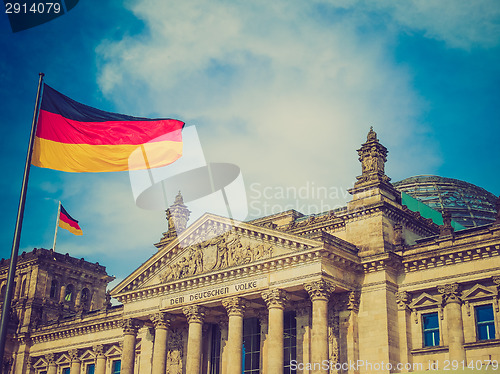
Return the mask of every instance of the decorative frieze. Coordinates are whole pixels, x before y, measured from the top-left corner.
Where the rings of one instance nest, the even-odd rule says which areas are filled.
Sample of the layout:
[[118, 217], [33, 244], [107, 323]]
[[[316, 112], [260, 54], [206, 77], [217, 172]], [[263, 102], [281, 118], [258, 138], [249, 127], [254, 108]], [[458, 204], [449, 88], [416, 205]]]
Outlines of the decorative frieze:
[[206, 315], [206, 308], [202, 306], [192, 305], [191, 306], [187, 306], [182, 309], [182, 310], [188, 321], [188, 323], [203, 323], [204, 320]]
[[273, 251], [273, 246], [268, 244], [257, 243], [235, 233], [230, 231], [204, 242], [192, 245], [187, 248], [187, 253], [167, 266], [160, 276], [162, 282], [167, 282], [211, 271], [223, 269], [228, 267], [246, 264], [259, 260], [272, 257]]
[[330, 282], [323, 280], [312, 282], [304, 284], [304, 288], [308, 293], [311, 300], [320, 299], [328, 300], [330, 296], [335, 290], [335, 286]]
[[226, 299], [222, 300], [222, 304], [226, 310], [229, 317], [230, 316], [238, 316], [243, 317], [245, 308], [246, 307], [246, 303], [245, 299], [238, 297], [233, 297]]
[[285, 305], [288, 300], [288, 295], [286, 291], [281, 289], [271, 289], [262, 292], [261, 295], [264, 301], [266, 302], [268, 309], [273, 308], [279, 308], [283, 309]]

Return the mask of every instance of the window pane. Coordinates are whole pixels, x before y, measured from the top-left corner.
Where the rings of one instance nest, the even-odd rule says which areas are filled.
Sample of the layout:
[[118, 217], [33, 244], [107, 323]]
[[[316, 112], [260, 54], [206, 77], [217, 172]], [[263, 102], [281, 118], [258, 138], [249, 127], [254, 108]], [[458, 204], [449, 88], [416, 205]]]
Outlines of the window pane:
[[94, 374], [95, 372], [95, 366], [94, 364], [90, 364], [86, 366], [88, 367], [87, 368], [86, 373], [89, 374]]
[[115, 360], [117, 361], [113, 361], [112, 370], [112, 374], [120, 374], [121, 368], [121, 360]]
[[438, 317], [437, 313], [429, 313], [431, 314], [423, 315], [423, 322], [424, 328], [425, 330], [433, 328], [438, 328], [439, 326], [438, 321]]
[[495, 329], [493, 307], [490, 303], [486, 305], [475, 306], [476, 323], [477, 333], [477, 340], [489, 340], [495, 338]]
[[483, 305], [475, 307], [477, 320], [478, 322], [493, 321], [494, 319], [493, 310], [492, 305]]
[[437, 346], [440, 344], [439, 337], [439, 321], [438, 312], [433, 312], [435, 313], [422, 314], [423, 336], [423, 343], [424, 347]]

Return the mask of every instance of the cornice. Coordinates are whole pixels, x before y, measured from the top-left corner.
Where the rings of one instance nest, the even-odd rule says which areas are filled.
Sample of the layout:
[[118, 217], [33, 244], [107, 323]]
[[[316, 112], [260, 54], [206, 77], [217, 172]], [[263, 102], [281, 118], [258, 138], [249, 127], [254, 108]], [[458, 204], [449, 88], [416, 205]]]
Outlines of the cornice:
[[397, 254], [393, 252], [383, 252], [385, 253], [363, 257], [361, 261], [364, 273], [369, 273], [378, 271], [391, 270], [397, 272], [401, 271], [403, 267], [402, 264], [402, 258]]
[[473, 248], [464, 248], [460, 249], [455, 246], [449, 246], [445, 248], [438, 249], [427, 252], [421, 252], [410, 255], [403, 255], [403, 266], [405, 272], [410, 272], [460, 263], [483, 259], [500, 255], [500, 244], [495, 245], [486, 245]]
[[292, 266], [298, 266], [315, 262], [319, 260], [326, 259], [343, 269], [355, 272], [360, 272], [361, 268], [359, 263], [359, 259], [356, 255], [334, 253], [331, 249], [327, 249], [320, 247], [310, 249], [302, 250], [298, 252], [289, 253], [248, 264], [227, 268], [217, 271], [210, 272], [176, 280], [172, 280], [165, 283], [155, 285], [142, 289], [128, 291], [113, 295], [120, 303], [128, 303], [157, 297], [168, 294], [169, 292], [186, 291], [194, 289], [198, 287], [213, 286], [240, 279], [247, 276], [257, 277], [265, 274]]
[[120, 329], [122, 325], [122, 312], [114, 315], [105, 314], [96, 321], [83, 321], [79, 322], [74, 320], [66, 326], [66, 324], [58, 326], [43, 326], [31, 334], [31, 339], [33, 343], [41, 343], [83, 335], [100, 332], [105, 330]]

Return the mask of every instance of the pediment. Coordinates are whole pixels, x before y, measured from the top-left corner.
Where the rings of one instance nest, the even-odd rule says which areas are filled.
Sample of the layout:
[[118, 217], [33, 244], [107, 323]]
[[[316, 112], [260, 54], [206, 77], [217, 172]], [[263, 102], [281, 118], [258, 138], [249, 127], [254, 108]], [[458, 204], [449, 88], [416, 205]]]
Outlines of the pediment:
[[490, 298], [496, 296], [496, 288], [494, 292], [487, 287], [479, 284], [477, 284], [474, 286], [469, 290], [463, 294], [462, 298], [464, 301], [468, 301], [485, 298]]
[[416, 309], [428, 307], [434, 307], [439, 304], [440, 300], [440, 298], [435, 297], [428, 294], [424, 292], [423, 294], [422, 294], [417, 298], [412, 301], [409, 306], [412, 309]]
[[224, 269], [256, 262], [277, 256], [319, 246], [321, 242], [276, 230], [272, 228], [267, 228], [228, 219], [210, 214], [206, 214], [191, 226], [175, 240], [162, 248], [128, 277], [112, 290], [113, 297], [122, 292], [134, 291], [177, 280], [215, 272]]
[[122, 354], [122, 350], [117, 346], [116, 345], [112, 345], [106, 350], [104, 354], [108, 357], [113, 356], [118, 356]]
[[33, 364], [33, 366], [35, 369], [40, 368], [45, 368], [48, 364], [46, 360], [42, 357], [39, 357]]
[[95, 355], [93, 351], [89, 349], [87, 349], [80, 355], [80, 359], [83, 361], [86, 360], [90, 360], [95, 358]]
[[62, 353], [57, 359], [55, 362], [59, 365], [63, 364], [67, 364], [71, 362], [71, 358], [66, 353]]

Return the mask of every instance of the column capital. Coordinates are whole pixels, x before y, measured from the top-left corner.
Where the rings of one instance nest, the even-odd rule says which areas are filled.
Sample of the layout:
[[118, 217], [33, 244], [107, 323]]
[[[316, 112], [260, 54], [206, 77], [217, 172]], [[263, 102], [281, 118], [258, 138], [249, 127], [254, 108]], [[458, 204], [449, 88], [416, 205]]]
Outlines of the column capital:
[[443, 294], [442, 295], [443, 304], [456, 303], [461, 304], [462, 301], [460, 297], [459, 284], [457, 283], [452, 283], [450, 284], [442, 285], [437, 287], [439, 293]]
[[288, 300], [288, 295], [286, 291], [282, 289], [268, 289], [270, 290], [262, 291], [261, 295], [263, 299], [266, 303], [268, 309], [274, 308], [278, 308], [283, 309], [285, 305]]
[[48, 365], [55, 365], [55, 357], [54, 353], [49, 353], [45, 355], [45, 360], [47, 361]]
[[396, 297], [396, 301], [398, 305], [398, 309], [401, 310], [405, 310], [407, 309], [412, 298], [411, 294], [406, 291], [399, 291], [401, 292], [396, 292], [395, 297]]
[[347, 309], [350, 310], [357, 312], [359, 311], [360, 297], [360, 292], [356, 290], [349, 292], [347, 298]]
[[182, 309], [182, 310], [188, 321], [188, 323], [203, 323], [204, 320], [206, 315], [206, 308], [202, 306], [192, 305], [191, 306], [187, 306]]
[[123, 319], [121, 323], [121, 328], [122, 326], [123, 330], [124, 335], [136, 335], [140, 326], [140, 324], [138, 320], [131, 318], [126, 318], [128, 319]]
[[100, 344], [99, 344], [92, 346], [92, 349], [97, 359], [98, 358], [105, 357], [104, 352], [104, 345]]
[[173, 316], [168, 313], [164, 312], [160, 312], [152, 314], [148, 317], [153, 324], [156, 330], [157, 329], [168, 329], [170, 326], [171, 321], [172, 317]]
[[492, 279], [493, 283], [498, 287], [500, 287], [500, 276], [493, 276]]
[[80, 360], [78, 354], [78, 349], [71, 349], [68, 351], [69, 357], [70, 355], [71, 362], [80, 362]]
[[320, 281], [316, 281], [304, 284], [304, 288], [308, 293], [311, 301], [320, 300], [328, 300], [331, 294], [335, 291], [335, 286], [331, 282], [323, 280], [318, 280]]
[[238, 316], [243, 317], [246, 305], [246, 300], [242, 298], [238, 297], [234, 296], [236, 297], [232, 297], [225, 299], [222, 300], [222, 304], [226, 310], [229, 317], [230, 316]]

